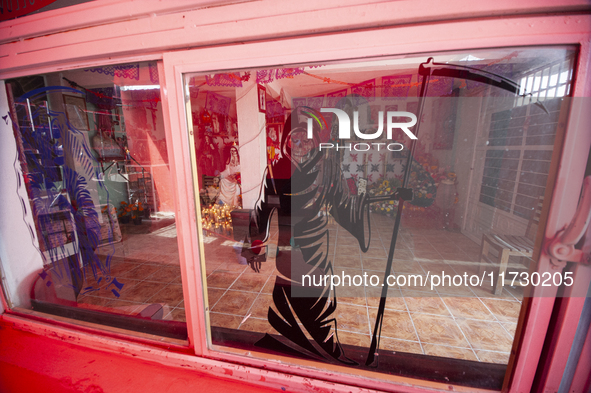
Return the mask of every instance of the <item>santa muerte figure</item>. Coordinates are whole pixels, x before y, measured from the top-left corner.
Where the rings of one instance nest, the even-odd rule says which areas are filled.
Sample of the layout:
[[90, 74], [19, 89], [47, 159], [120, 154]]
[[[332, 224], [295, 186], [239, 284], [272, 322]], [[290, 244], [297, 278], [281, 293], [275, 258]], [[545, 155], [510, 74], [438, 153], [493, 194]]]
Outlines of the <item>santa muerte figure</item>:
[[241, 206], [240, 196], [241, 196], [240, 166], [239, 155], [237, 146], [233, 145], [229, 149], [228, 157], [226, 161], [226, 167], [220, 174], [220, 191], [218, 201], [229, 206]]
[[337, 297], [330, 281], [323, 278], [334, 273], [330, 256], [328, 222], [330, 214], [338, 224], [352, 235], [363, 252], [367, 251], [371, 237], [370, 227], [369, 204], [378, 200], [411, 199], [411, 190], [399, 190], [395, 194], [371, 199], [365, 193], [350, 195], [340, 169], [340, 162], [325, 151], [319, 151], [319, 128], [315, 123], [313, 137], [308, 139], [306, 123], [297, 123], [297, 110], [285, 122], [281, 140], [282, 157], [266, 171], [259, 199], [251, 221], [251, 233], [259, 233], [246, 242], [243, 253], [253, 270], [258, 271], [261, 266], [261, 258], [253, 254], [249, 245], [268, 241], [271, 218], [274, 214], [278, 215], [279, 230], [278, 245], [282, 251], [275, 257], [277, 272], [272, 296], [274, 307], [268, 309], [268, 322], [282, 337], [265, 334], [255, 345], [272, 350], [352, 365], [358, 364], [347, 357], [339, 341], [335, 313], [337, 306]]

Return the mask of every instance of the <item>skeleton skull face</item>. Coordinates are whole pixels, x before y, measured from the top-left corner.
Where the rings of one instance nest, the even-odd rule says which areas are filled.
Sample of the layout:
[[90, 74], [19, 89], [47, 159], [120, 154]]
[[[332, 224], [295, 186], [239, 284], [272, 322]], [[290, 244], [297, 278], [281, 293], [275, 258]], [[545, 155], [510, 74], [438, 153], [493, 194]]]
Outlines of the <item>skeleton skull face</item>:
[[238, 165], [239, 162], [238, 161], [239, 159], [238, 152], [237, 148], [233, 146], [230, 150], [230, 159], [229, 164], [232, 165]]
[[291, 133], [288, 142], [290, 148], [292, 157], [299, 161], [301, 161], [305, 156], [309, 154], [314, 147], [314, 139], [307, 139], [307, 132], [303, 129], [294, 129]]

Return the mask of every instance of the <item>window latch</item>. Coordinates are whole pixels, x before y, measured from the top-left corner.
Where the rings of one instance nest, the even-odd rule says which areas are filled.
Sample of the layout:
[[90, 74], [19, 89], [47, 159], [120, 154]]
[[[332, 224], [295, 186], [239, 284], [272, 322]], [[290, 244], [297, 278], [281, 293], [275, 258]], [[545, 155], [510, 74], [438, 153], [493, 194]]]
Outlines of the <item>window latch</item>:
[[[591, 228], [589, 224], [591, 220], [591, 176], [587, 176], [584, 180], [583, 185], [583, 192], [573, 219], [567, 227], [557, 232], [554, 238], [548, 243], [547, 252], [550, 257], [552, 263], [557, 266], [563, 267], [568, 261], [573, 262], [579, 262], [587, 265], [591, 264]], [[575, 246], [580, 240], [585, 235], [585, 240], [581, 249], [576, 249]]]

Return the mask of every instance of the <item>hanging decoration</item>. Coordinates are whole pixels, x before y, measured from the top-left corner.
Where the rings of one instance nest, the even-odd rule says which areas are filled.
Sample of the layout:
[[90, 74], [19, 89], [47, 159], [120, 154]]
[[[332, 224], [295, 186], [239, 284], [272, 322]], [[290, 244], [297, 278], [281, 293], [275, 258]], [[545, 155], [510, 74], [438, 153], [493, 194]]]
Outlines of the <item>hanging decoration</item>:
[[206, 84], [210, 86], [237, 87], [242, 87], [242, 79], [239, 73], [219, 73], [212, 76], [205, 76]]
[[[351, 93], [365, 98], [368, 102], [375, 101], [375, 79], [371, 79], [363, 82], [351, 87]], [[362, 102], [357, 102], [353, 105], [360, 105]]]
[[267, 117], [269, 118], [273, 118], [278, 116], [282, 116], [284, 113], [284, 111], [280, 103], [274, 100], [267, 100]]
[[257, 70], [256, 73], [256, 83], [259, 84], [269, 83], [273, 82], [275, 73], [277, 71], [274, 69], [267, 69], [263, 70]]
[[118, 65], [98, 67], [86, 69], [84, 71], [119, 77], [123, 78], [139, 80], [140, 70], [139, 63], [130, 63], [132, 64]]
[[295, 108], [305, 106], [307, 105], [307, 99], [305, 98], [292, 98], [292, 108]]
[[149, 65], [149, 69], [150, 81], [154, 84], [159, 84], [159, 79], [158, 68], [156, 63], [151, 62], [147, 65]]
[[210, 91], [208, 91], [207, 94], [205, 107], [207, 111], [220, 114], [226, 116], [229, 114], [231, 99]]
[[400, 75], [386, 76], [382, 77], [382, 97], [388, 100], [397, 99], [406, 99], [408, 95], [411, 84], [410, 83], [413, 75], [410, 74], [406, 75]]
[[281, 68], [276, 70], [276, 79], [291, 78], [292, 78], [300, 74], [304, 73], [304, 69], [302, 68]]
[[[298, 75], [303, 74], [307, 74], [304, 70], [304, 66], [299, 68], [283, 68], [273, 69], [257, 70], [257, 77], [256, 82], [259, 84], [270, 83], [277, 79], [277, 80], [285, 78], [293, 78]], [[314, 66], [309, 68], [315, 68]], [[315, 67], [320, 67], [319, 65]]]
[[324, 102], [324, 95], [320, 96], [312, 97], [307, 98], [307, 106], [317, 110], [320, 111]]
[[327, 77], [324, 77], [309, 73], [305, 71], [304, 70], [303, 74], [321, 80], [326, 83], [338, 84], [350, 86], [354, 86], [355, 84], [350, 83], [332, 79]]
[[339, 100], [347, 95], [347, 89], [343, 89], [341, 90], [340, 90], [329, 93], [326, 95], [327, 99], [327, 103], [326, 103], [328, 107], [336, 107], [337, 104]]

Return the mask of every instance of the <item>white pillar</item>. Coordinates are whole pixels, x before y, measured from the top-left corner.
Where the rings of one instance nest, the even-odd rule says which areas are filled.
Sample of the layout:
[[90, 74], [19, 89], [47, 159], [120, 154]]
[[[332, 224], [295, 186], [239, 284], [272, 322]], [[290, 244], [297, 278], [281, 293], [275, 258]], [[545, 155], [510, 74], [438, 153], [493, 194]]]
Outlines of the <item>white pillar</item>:
[[258, 99], [258, 91], [256, 82], [250, 82], [236, 89], [236, 102], [238, 129], [239, 148], [241, 172], [243, 209], [253, 209], [258, 199], [260, 187], [267, 164], [266, 139], [266, 119], [264, 113], [259, 112]]

